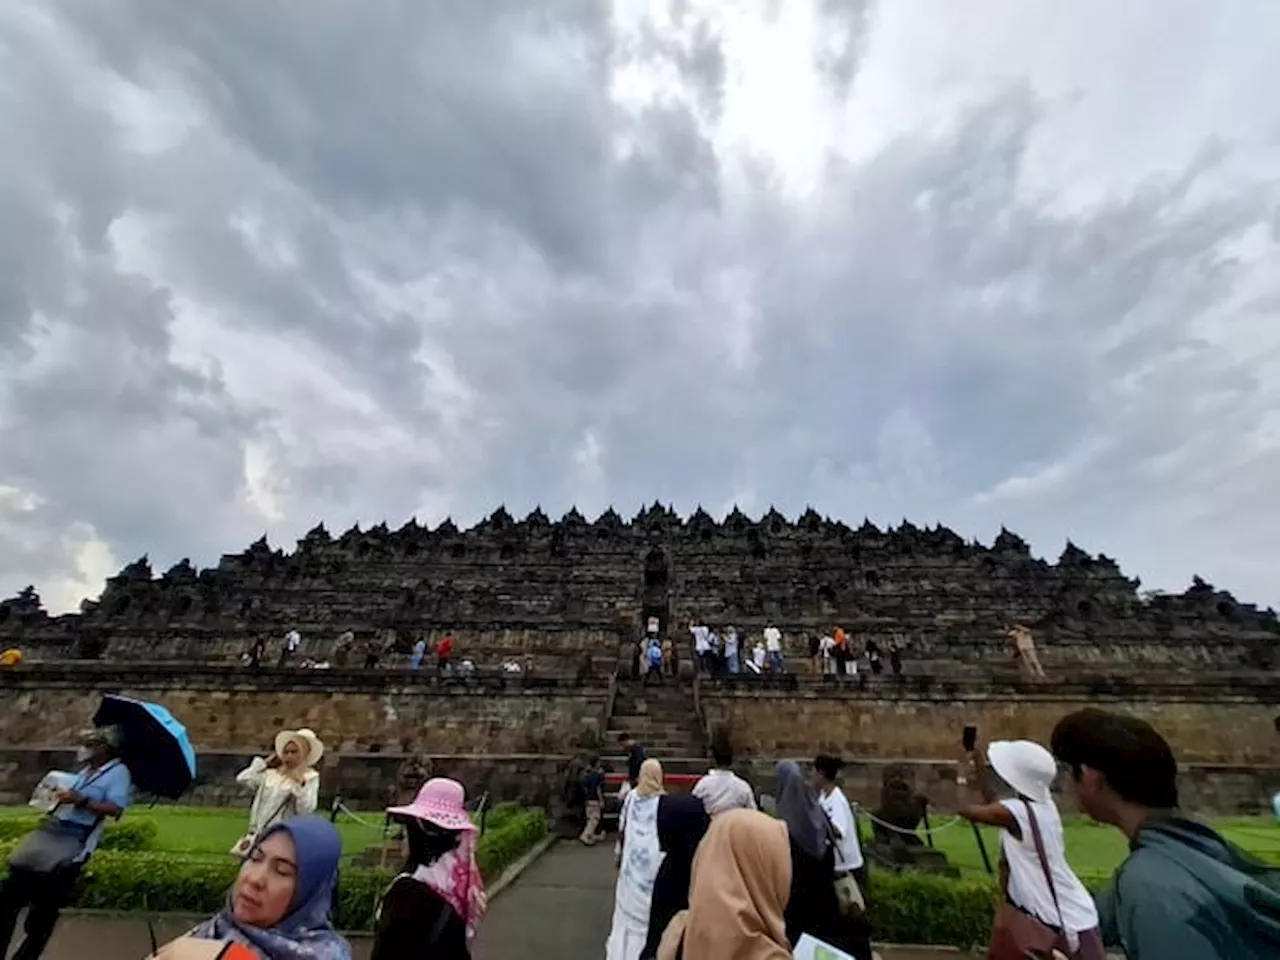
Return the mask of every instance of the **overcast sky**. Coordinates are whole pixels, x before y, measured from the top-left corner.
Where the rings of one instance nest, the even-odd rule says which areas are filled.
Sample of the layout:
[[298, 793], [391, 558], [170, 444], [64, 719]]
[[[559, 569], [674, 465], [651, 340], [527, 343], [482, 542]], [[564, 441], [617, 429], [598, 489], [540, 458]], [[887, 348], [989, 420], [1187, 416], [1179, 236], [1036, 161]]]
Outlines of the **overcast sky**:
[[53, 609], [69, 609], [144, 551], [162, 568], [186, 555], [203, 567], [263, 534], [286, 547], [315, 523], [471, 522], [495, 509], [634, 513], [643, 502], [797, 515], [807, 505], [847, 521], [942, 523], [989, 543], [1004, 523], [1054, 559], [1066, 540], [1114, 556], [1147, 587], [1182, 590], [1195, 572], [1253, 602], [1280, 603], [1280, 98], [1280, 6], [1249, 0], [965, 0], [571, 0], [222, 2], [9, 0], [0, 5], [0, 595], [34, 581]]

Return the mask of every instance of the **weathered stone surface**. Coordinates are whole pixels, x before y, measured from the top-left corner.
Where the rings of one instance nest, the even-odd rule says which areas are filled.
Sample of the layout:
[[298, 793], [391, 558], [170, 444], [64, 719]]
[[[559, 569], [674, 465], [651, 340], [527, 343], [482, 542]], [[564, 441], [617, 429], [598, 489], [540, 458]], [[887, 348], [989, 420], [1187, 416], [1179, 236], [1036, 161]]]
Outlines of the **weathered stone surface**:
[[1124, 685], [1122, 694], [1068, 684], [1011, 693], [974, 684], [953, 683], [928, 695], [910, 691], [837, 692], [816, 686], [789, 691], [754, 686], [704, 685], [699, 696], [710, 723], [727, 723], [740, 753], [757, 756], [811, 757], [820, 752], [841, 754], [846, 759], [937, 759], [957, 757], [964, 725], [976, 724], [983, 739], [1032, 739], [1046, 744], [1054, 725], [1065, 713], [1092, 705], [1142, 716], [1164, 734], [1183, 762], [1280, 765], [1280, 742], [1274, 725], [1280, 688], [1264, 678], [1214, 686], [1205, 683]]
[[905, 640], [908, 661], [961, 668], [1009, 663], [1003, 629], [1015, 620], [1033, 626], [1045, 666], [1158, 664], [1173, 670], [1276, 665], [1277, 618], [1199, 580], [1182, 595], [1144, 598], [1111, 558], [1091, 556], [1070, 542], [1055, 565], [1032, 558], [1022, 538], [1003, 530], [990, 548], [963, 540], [949, 529], [850, 527], [808, 511], [794, 523], [772, 510], [757, 522], [735, 510], [720, 524], [699, 509], [686, 521], [657, 504], [625, 523], [612, 509], [590, 524], [574, 510], [554, 524], [539, 510], [520, 522], [501, 509], [465, 533], [448, 521], [431, 531], [413, 521], [392, 532], [383, 524], [333, 537], [321, 524], [285, 553], [261, 540], [201, 571], [184, 560], [157, 578], [146, 556], [124, 568], [82, 614], [47, 617], [33, 588], [0, 605], [0, 645], [16, 644], [35, 657], [227, 659], [239, 655], [257, 635], [276, 639], [295, 626], [321, 656], [347, 628], [364, 638], [388, 629], [399, 630], [403, 650], [419, 635], [455, 631], [462, 645], [486, 656], [517, 649], [546, 657], [604, 647], [638, 632], [649, 615], [681, 629], [693, 617], [755, 633], [771, 618], [793, 638], [840, 623], [862, 639]]

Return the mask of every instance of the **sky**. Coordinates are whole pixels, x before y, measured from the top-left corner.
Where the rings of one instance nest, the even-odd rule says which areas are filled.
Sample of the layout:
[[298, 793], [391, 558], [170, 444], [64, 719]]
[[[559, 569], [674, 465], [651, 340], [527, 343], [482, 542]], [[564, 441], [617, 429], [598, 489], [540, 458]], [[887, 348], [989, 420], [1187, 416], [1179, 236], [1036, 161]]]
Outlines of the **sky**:
[[989, 543], [1004, 524], [1052, 560], [1068, 540], [1115, 558], [1148, 589], [1182, 590], [1196, 573], [1252, 603], [1280, 602], [1280, 99], [1280, 6], [1245, 0], [1129, 0], [1125, 3], [1018, 0], [490, 0], [474, 4], [333, 0], [175, 4], [167, 0], [6, 0], [0, 17], [0, 596], [35, 583], [50, 610], [70, 610], [143, 552], [161, 569], [185, 556], [204, 567], [262, 535], [287, 548], [313, 524], [473, 522], [495, 510], [632, 514], [657, 499], [685, 513], [814, 509], [853, 524], [941, 523]]

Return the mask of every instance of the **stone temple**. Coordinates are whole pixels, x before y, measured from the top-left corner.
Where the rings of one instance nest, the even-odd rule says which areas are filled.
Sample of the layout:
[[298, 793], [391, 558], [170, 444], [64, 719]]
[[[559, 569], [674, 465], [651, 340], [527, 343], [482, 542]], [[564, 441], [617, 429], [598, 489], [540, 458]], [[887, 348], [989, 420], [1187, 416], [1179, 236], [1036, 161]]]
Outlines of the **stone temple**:
[[[591, 523], [574, 510], [553, 523], [540, 509], [518, 521], [501, 508], [468, 531], [454, 525], [354, 528], [336, 537], [318, 525], [288, 553], [261, 540], [203, 570], [184, 560], [157, 577], [145, 557], [123, 568], [79, 614], [49, 617], [32, 587], [0, 604], [0, 648], [21, 648], [25, 665], [0, 672], [0, 800], [26, 794], [34, 770], [50, 766], [101, 693], [110, 689], [165, 702], [185, 721], [206, 760], [196, 799], [229, 800], [229, 771], [283, 725], [311, 725], [330, 743], [325, 788], [365, 801], [380, 800], [403, 763], [421, 760], [501, 796], [545, 802], [570, 755], [627, 727], [676, 765], [700, 766], [710, 725], [726, 723], [745, 766], [765, 770], [778, 759], [836, 750], [852, 761], [850, 787], [872, 804], [884, 765], [903, 760], [916, 767], [920, 788], [944, 807], [954, 790], [951, 761], [964, 723], [978, 723], [984, 736], [1046, 738], [1056, 717], [1085, 703], [1100, 703], [1146, 715], [1168, 735], [1183, 758], [1189, 794], [1208, 809], [1251, 809], [1280, 784], [1280, 624], [1275, 616], [1198, 580], [1183, 594], [1144, 596], [1113, 560], [1068, 544], [1055, 564], [1034, 558], [1021, 538], [1003, 530], [990, 546], [967, 541], [945, 527], [853, 528], [809, 510], [793, 522], [772, 509], [757, 521], [735, 510], [719, 523], [700, 509], [686, 520], [656, 503], [627, 522], [611, 509]], [[694, 619], [757, 635], [771, 621], [786, 634], [792, 678], [681, 681], [650, 692], [627, 680], [625, 650], [651, 617], [682, 646]], [[806, 639], [837, 624], [860, 640], [904, 643], [906, 676], [838, 685], [807, 674]], [[395, 631], [399, 647], [375, 668], [247, 669], [239, 659], [257, 637], [267, 638], [269, 664], [290, 627], [302, 632], [301, 657], [325, 661], [344, 630], [362, 640]], [[433, 641], [448, 631], [480, 670], [466, 681], [408, 672], [405, 653], [420, 636]], [[1031, 626], [1048, 679], [1036, 684], [1019, 678], [1005, 629], [1016, 621]], [[502, 675], [497, 665], [510, 657], [532, 666], [528, 675]]]

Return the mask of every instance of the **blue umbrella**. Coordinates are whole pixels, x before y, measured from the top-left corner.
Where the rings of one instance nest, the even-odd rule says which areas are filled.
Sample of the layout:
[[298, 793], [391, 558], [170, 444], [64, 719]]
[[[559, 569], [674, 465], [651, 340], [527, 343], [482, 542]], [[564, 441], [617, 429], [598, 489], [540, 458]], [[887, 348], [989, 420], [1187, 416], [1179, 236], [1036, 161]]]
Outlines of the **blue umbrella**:
[[135, 788], [155, 796], [177, 799], [190, 787], [196, 777], [196, 756], [184, 726], [164, 706], [117, 695], [105, 695], [92, 721], [98, 726], [118, 726], [122, 733], [121, 759], [129, 769]]

